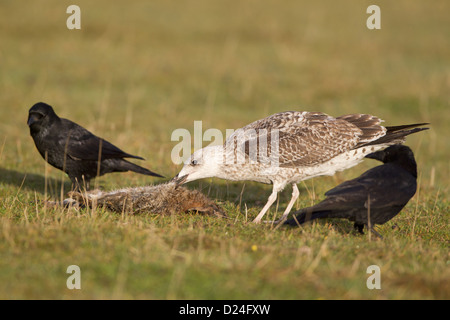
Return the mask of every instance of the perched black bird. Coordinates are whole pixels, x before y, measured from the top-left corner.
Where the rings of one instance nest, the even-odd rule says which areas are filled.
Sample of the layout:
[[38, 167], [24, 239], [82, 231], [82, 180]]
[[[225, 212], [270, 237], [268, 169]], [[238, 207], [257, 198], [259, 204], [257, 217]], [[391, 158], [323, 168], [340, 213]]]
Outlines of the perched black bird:
[[[380, 160], [385, 164], [373, 168], [367, 171], [360, 176], [352, 180], [346, 181], [325, 193], [326, 199], [311, 207], [295, 212], [298, 214], [284, 223], [293, 226], [299, 225], [311, 220], [322, 218], [344, 218], [355, 222], [355, 226], [361, 234], [365, 224], [374, 234], [379, 235], [372, 227], [376, 224], [383, 224], [397, 215], [414, 195], [417, 187], [417, 168], [413, 153], [409, 147], [402, 145], [394, 145], [382, 150], [369, 154], [365, 157]], [[368, 218], [370, 214], [370, 224]]]
[[123, 159], [124, 158], [132, 158], [144, 160], [143, 158], [126, 153], [107, 141], [96, 136], [84, 128], [69, 120], [58, 117], [51, 106], [41, 102], [38, 102], [30, 109], [27, 123], [30, 129], [30, 133], [41, 156], [51, 165], [67, 173], [73, 184], [73, 189], [80, 188], [85, 184], [86, 187], [89, 191], [90, 181], [92, 178], [113, 172], [122, 172], [131, 171], [151, 176], [162, 177], [162, 176]]

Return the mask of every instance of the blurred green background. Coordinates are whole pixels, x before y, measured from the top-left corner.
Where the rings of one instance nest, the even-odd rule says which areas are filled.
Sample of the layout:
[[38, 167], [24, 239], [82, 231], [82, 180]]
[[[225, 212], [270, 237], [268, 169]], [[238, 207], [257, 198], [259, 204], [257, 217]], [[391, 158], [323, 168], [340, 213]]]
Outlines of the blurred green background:
[[[450, 138], [450, 4], [447, 0], [423, 1], [376, 1], [381, 9], [381, 30], [368, 30], [366, 8], [374, 1], [114, 1], [22, 1], [2, 0], [0, 26], [0, 187], [2, 223], [0, 253], [0, 283], [7, 284], [0, 292], [1, 298], [293, 298], [449, 298], [448, 215]], [[179, 142], [171, 142], [171, 132], [180, 127], [193, 132], [194, 120], [203, 120], [203, 128], [234, 129], [277, 112], [289, 110], [324, 112], [334, 116], [350, 113], [370, 113], [384, 119], [387, 126], [430, 121], [431, 130], [409, 137], [407, 143], [415, 153], [419, 168], [420, 191], [397, 220], [403, 234], [384, 227], [384, 234], [395, 239], [393, 249], [385, 242], [367, 243], [366, 237], [338, 233], [326, 223], [304, 230], [276, 230], [244, 224], [243, 205], [249, 206], [248, 215], [256, 214], [270, 193], [270, 186], [248, 183], [240, 200], [243, 183], [230, 183], [214, 179], [193, 184], [224, 203], [235, 222], [233, 231], [227, 230], [227, 223], [196, 216], [183, 217], [179, 223], [172, 218], [130, 217], [125, 227], [123, 220], [103, 211], [95, 216], [62, 212], [42, 212], [36, 201], [43, 199], [45, 164], [36, 151], [26, 125], [28, 109], [39, 100], [49, 103], [61, 117], [69, 118], [130, 153], [142, 156], [147, 161], [138, 163], [171, 178], [181, 169], [170, 160], [171, 149]], [[339, 182], [354, 177], [376, 163], [365, 162], [334, 177], [318, 178], [303, 184], [297, 208], [310, 204]], [[78, 252], [77, 258], [96, 271], [89, 275], [92, 285], [77, 295], [64, 289], [66, 260], [58, 257], [57, 252]], [[398, 262], [387, 275], [391, 290], [375, 293], [365, 289], [364, 259], [377, 252], [381, 263]], [[161, 182], [148, 177], [127, 173], [106, 175], [98, 180], [105, 189]], [[68, 30], [66, 9], [71, 3], [81, 7], [81, 30]], [[46, 173], [53, 183], [48, 193], [57, 198], [60, 180], [68, 181], [58, 170], [48, 167]], [[139, 262], [124, 263], [131, 247], [138, 251]], [[325, 256], [328, 251], [328, 263], [314, 265], [314, 258]], [[278, 203], [283, 209], [291, 193], [287, 190]], [[133, 272], [143, 275], [149, 282], [133, 280]], [[199, 249], [200, 237], [213, 244]], [[151, 247], [142, 244], [154, 239], [161, 246]], [[32, 262], [37, 266], [33, 271], [23, 269]], [[186, 247], [177, 246], [183, 237], [187, 238]], [[257, 244], [265, 250], [249, 250]], [[277, 274], [272, 280], [266, 272]]]

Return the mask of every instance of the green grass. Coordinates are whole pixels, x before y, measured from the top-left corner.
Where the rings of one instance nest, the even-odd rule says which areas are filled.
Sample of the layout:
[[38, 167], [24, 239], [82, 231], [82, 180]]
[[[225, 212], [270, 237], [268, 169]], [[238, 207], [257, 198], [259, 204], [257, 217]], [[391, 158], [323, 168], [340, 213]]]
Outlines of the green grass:
[[[82, 11], [82, 30], [70, 32], [66, 27], [66, 9], [72, 2], [54, 0], [43, 3], [2, 2], [0, 65], [1, 111], [0, 144], [0, 298], [7, 299], [141, 299], [450, 299], [449, 213], [450, 103], [450, 30], [448, 1], [435, 1], [432, 7], [423, 1], [380, 2], [383, 29], [371, 32], [365, 25], [369, 1], [285, 1], [177, 1], [135, 1], [131, 2], [77, 1]], [[284, 110], [322, 111], [334, 116], [356, 112], [372, 113], [386, 120], [387, 125], [430, 121], [432, 129], [410, 137], [407, 142], [415, 153], [419, 171], [419, 191], [396, 218], [379, 228], [383, 241], [356, 234], [350, 222], [331, 220], [317, 222], [300, 229], [279, 228], [251, 223], [270, 195], [270, 186], [246, 182], [239, 183], [208, 179], [188, 185], [200, 189], [223, 205], [231, 219], [220, 219], [193, 214], [166, 217], [154, 215], [122, 216], [101, 209], [80, 211], [44, 208], [43, 199], [59, 199], [61, 180], [68, 191], [70, 181], [61, 172], [45, 164], [37, 152], [26, 126], [27, 110], [38, 100], [52, 104], [60, 116], [70, 118], [133, 154], [147, 158], [141, 164], [170, 178], [182, 168], [170, 160], [171, 149], [177, 144], [169, 139], [175, 128], [193, 129], [194, 120], [203, 120], [203, 130], [237, 128], [262, 117]], [[322, 177], [299, 184], [301, 194], [296, 209], [321, 200], [325, 191], [377, 164], [369, 160], [333, 177]], [[129, 173], [102, 176], [98, 182], [105, 189], [161, 182], [156, 179]], [[82, 290], [66, 289], [67, 267], [73, 263], [81, 267]], [[368, 290], [366, 268], [373, 263], [381, 267], [381, 290]], [[280, 195], [278, 215], [289, 202], [290, 189]], [[277, 213], [274, 205], [268, 217]]]

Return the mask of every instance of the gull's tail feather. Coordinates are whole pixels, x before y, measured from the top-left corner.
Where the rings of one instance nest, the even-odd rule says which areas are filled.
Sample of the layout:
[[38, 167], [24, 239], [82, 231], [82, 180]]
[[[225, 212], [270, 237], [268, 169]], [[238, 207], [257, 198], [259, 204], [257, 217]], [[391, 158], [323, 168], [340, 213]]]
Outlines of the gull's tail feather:
[[411, 134], [430, 129], [428, 128], [416, 128], [430, 123], [419, 123], [417, 124], [404, 125], [398, 126], [394, 126], [386, 127], [386, 134], [378, 139], [359, 146], [357, 147], [362, 147], [366, 146], [388, 144], [388, 145], [404, 143], [407, 136]]

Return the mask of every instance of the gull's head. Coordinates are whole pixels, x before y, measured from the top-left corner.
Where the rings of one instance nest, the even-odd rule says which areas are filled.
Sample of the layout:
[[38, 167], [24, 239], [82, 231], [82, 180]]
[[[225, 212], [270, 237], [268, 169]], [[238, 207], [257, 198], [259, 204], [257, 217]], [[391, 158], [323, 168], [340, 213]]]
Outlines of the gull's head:
[[192, 181], [205, 178], [214, 177], [219, 177], [220, 175], [221, 166], [223, 162], [223, 146], [209, 146], [199, 150], [195, 152], [185, 161], [182, 170], [171, 180], [179, 184], [183, 184]]

